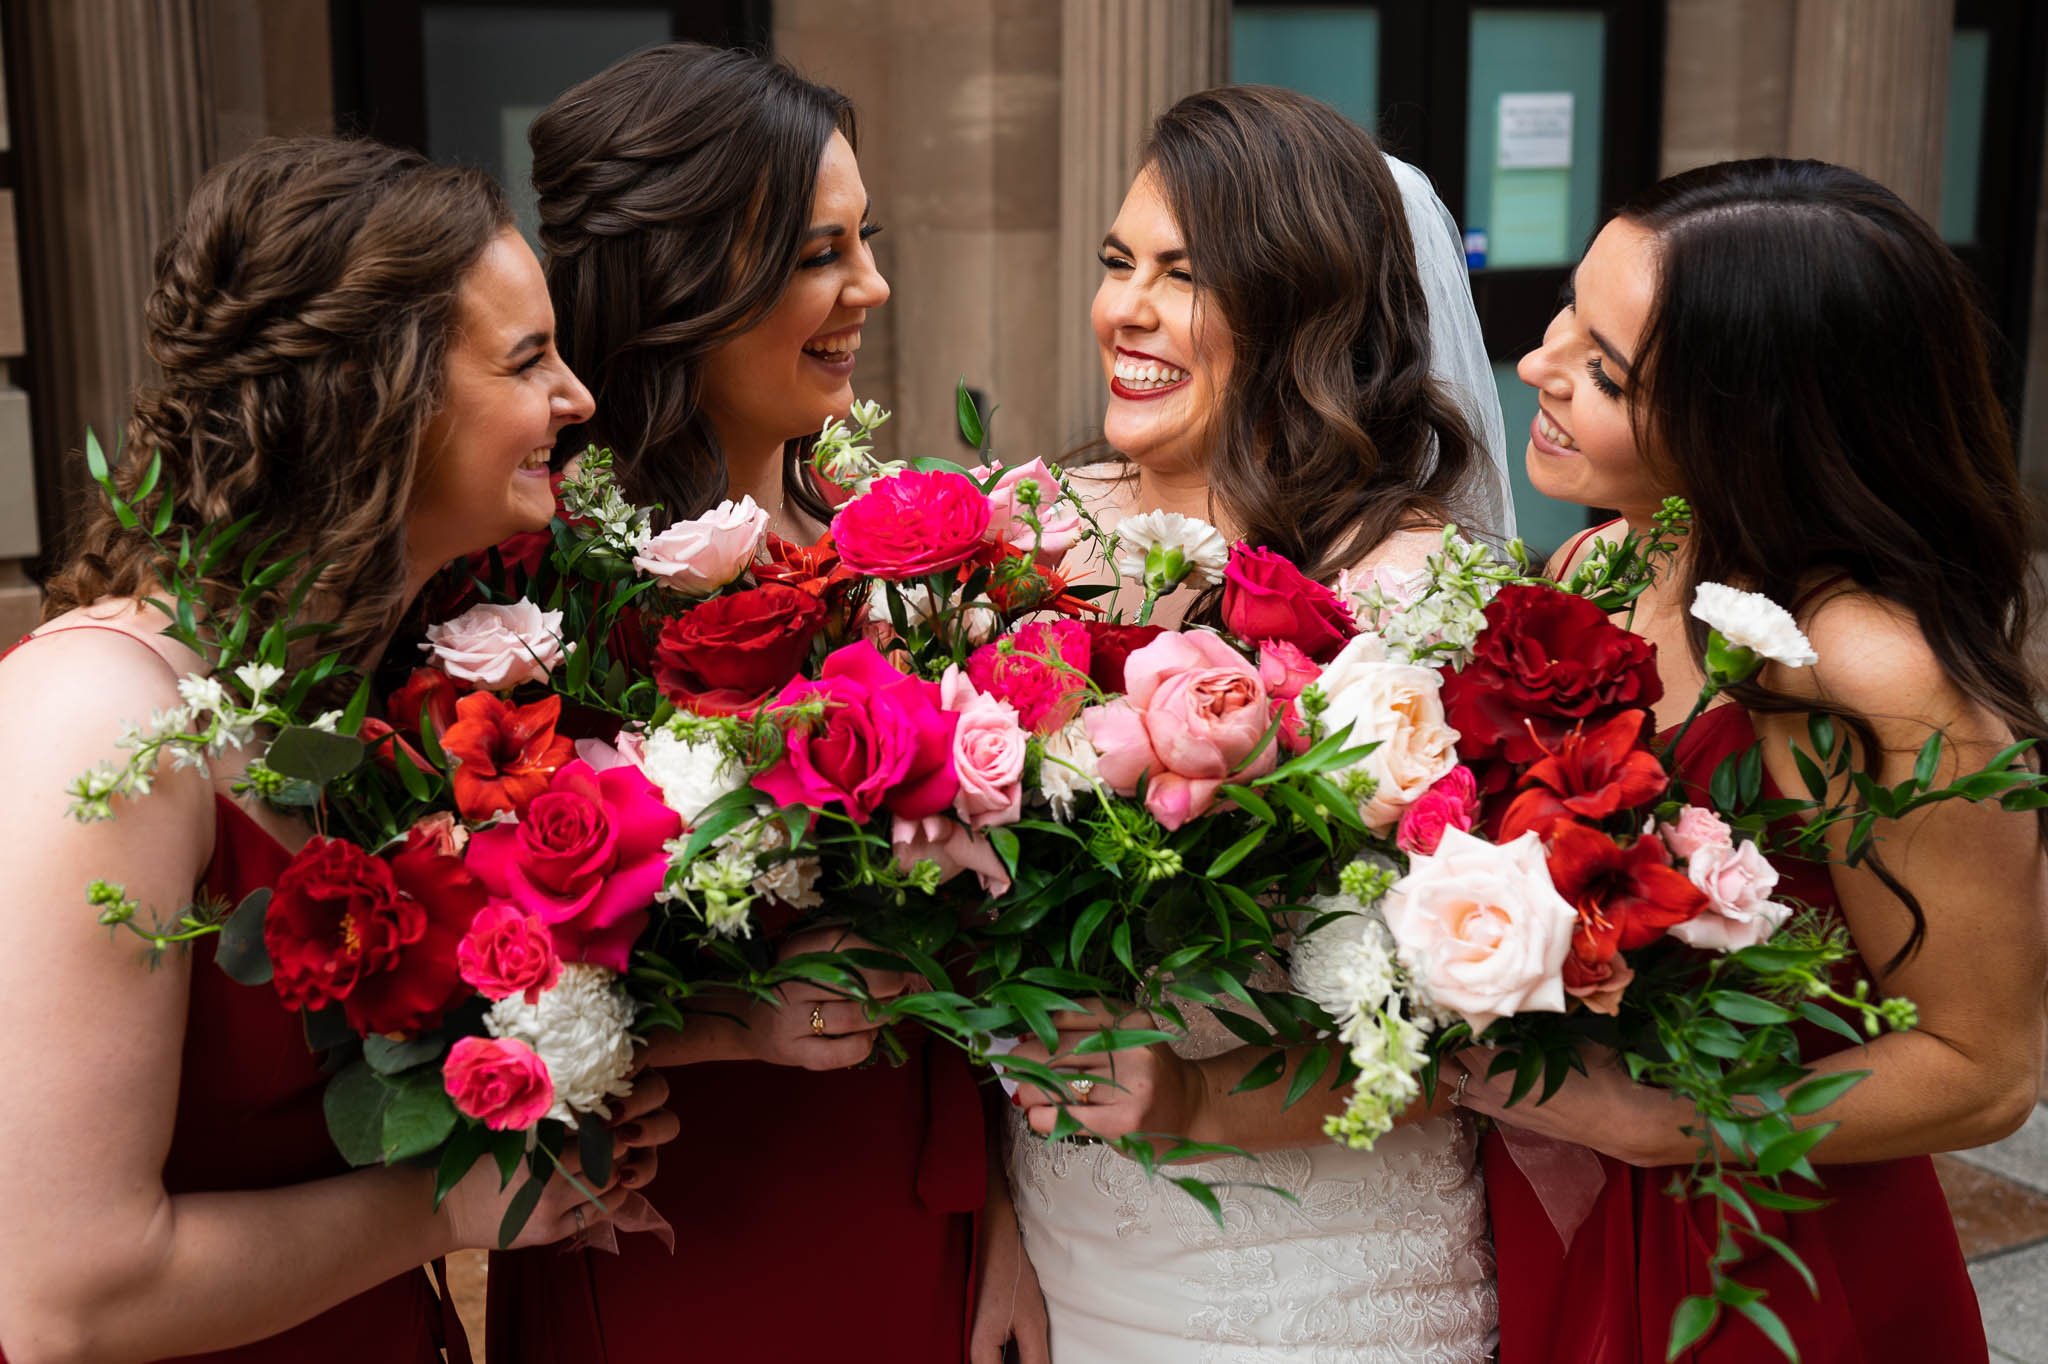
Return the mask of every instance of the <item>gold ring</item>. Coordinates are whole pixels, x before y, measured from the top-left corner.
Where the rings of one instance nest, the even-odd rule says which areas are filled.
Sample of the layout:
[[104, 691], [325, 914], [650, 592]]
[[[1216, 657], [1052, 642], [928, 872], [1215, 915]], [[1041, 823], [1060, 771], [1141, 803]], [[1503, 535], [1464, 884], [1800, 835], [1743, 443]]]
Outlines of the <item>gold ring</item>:
[[821, 1003], [814, 1005], [810, 1015], [809, 1026], [811, 1033], [815, 1036], [824, 1036], [826, 1032], [826, 1025]]
[[1092, 1092], [1096, 1085], [1094, 1080], [1086, 1078], [1077, 1078], [1068, 1082], [1076, 1103], [1085, 1104], [1090, 1102]]
[[1466, 1088], [1471, 1078], [1471, 1072], [1467, 1070], [1462, 1070], [1452, 1098], [1455, 1105], [1463, 1105], [1465, 1098]]

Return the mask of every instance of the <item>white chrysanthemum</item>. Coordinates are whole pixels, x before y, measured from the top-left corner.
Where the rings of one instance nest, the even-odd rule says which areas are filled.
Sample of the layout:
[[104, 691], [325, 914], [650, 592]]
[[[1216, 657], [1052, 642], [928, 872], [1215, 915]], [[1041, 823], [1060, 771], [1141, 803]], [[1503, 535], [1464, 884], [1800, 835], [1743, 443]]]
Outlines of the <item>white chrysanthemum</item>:
[[[1166, 511], [1152, 511], [1123, 519], [1116, 528], [1118, 547], [1116, 569], [1124, 578], [1143, 583], [1156, 573], [1163, 575], [1166, 586], [1184, 580], [1191, 589], [1200, 590], [1221, 581], [1228, 561], [1228, 543], [1215, 527], [1200, 519]], [[1173, 565], [1171, 556], [1177, 554], [1181, 562]]]
[[1042, 740], [1042, 759], [1039, 770], [1038, 789], [1049, 805], [1056, 820], [1063, 822], [1071, 820], [1078, 800], [1093, 790], [1098, 771], [1098, 753], [1088, 738], [1082, 721], [1078, 717]]
[[1720, 633], [1729, 643], [1789, 667], [1807, 667], [1817, 662], [1817, 655], [1789, 612], [1765, 596], [1736, 589], [1723, 584], [1707, 582], [1699, 585], [1689, 613]]
[[666, 804], [681, 817], [685, 825], [694, 825], [708, 806], [747, 783], [746, 770], [729, 756], [718, 742], [708, 737], [684, 738], [665, 728], [654, 731], [646, 740], [640, 766], [647, 777], [660, 787]]
[[491, 1036], [515, 1038], [532, 1047], [546, 1066], [554, 1087], [555, 1103], [545, 1116], [576, 1127], [579, 1114], [592, 1113], [609, 1118], [608, 1098], [625, 1096], [632, 1089], [626, 1078], [633, 1061], [633, 1004], [618, 986], [616, 973], [589, 963], [566, 963], [557, 983], [530, 1006], [520, 992], [496, 1003], [484, 1017]]
[[[1000, 633], [1003, 623], [1002, 616], [994, 606], [984, 601], [977, 600], [969, 603], [953, 603], [948, 612], [951, 620], [964, 630], [966, 642], [976, 646], [986, 643]], [[932, 595], [928, 588], [920, 585], [890, 584], [901, 597], [906, 625], [925, 626], [950, 639], [944, 622], [936, 620]], [[871, 592], [868, 605], [868, 618], [880, 625], [893, 626], [888, 590]]]

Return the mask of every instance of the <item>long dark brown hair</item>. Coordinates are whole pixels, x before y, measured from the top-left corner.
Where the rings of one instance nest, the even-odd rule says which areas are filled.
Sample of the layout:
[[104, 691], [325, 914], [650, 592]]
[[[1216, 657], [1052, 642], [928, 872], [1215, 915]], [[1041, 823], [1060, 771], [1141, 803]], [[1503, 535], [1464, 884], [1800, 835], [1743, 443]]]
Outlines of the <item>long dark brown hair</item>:
[[[2048, 739], [2022, 652], [2031, 619], [2027, 500], [2016, 471], [2011, 431], [1993, 382], [1987, 324], [1963, 267], [1930, 226], [1887, 189], [1856, 172], [1818, 161], [1762, 159], [1716, 164], [1666, 179], [1624, 206], [1618, 216], [1657, 237], [1657, 289], [1631, 373], [1637, 442], [1694, 508], [1679, 600], [1689, 601], [1700, 581], [1730, 582], [1786, 603], [1838, 576], [1910, 612], [1951, 683], [2022, 738]], [[1750, 710], [1828, 712], [1850, 725], [1871, 760], [1877, 739], [1866, 717], [1750, 684], [1733, 693]], [[1879, 866], [1878, 873], [1911, 910], [1915, 925], [1901, 958], [1918, 946], [1926, 927], [1917, 901]], [[1706, 625], [1687, 619], [1694, 659], [1704, 659]]]
[[1479, 455], [1465, 420], [1431, 373], [1429, 314], [1399, 189], [1374, 138], [1326, 104], [1289, 90], [1237, 84], [1187, 96], [1158, 118], [1140, 152], [1141, 166], [1155, 175], [1187, 246], [1197, 296], [1228, 328], [1233, 353], [1230, 380], [1207, 431], [1207, 479], [1212, 496], [1247, 543], [1270, 547], [1325, 582], [1358, 562], [1398, 529], [1448, 520], [1450, 499]]
[[[405, 604], [405, 521], [430, 421], [444, 404], [446, 362], [462, 280], [513, 216], [498, 186], [479, 172], [432, 164], [418, 154], [362, 140], [306, 137], [267, 141], [207, 173], [156, 260], [157, 282], [146, 303], [146, 343], [162, 377], [139, 389], [115, 478], [132, 495], [153, 453], [161, 456], [164, 483], [176, 491], [167, 539], [254, 516], [240, 544], [250, 549], [274, 535], [273, 559], [297, 552], [325, 568], [306, 615], [318, 610], [334, 629], [304, 646], [364, 663], [397, 625]], [[95, 500], [70, 563], [46, 585], [45, 619], [106, 596], [132, 596], [156, 586], [157, 555], [140, 529], [123, 528], [106, 502]], [[205, 590], [210, 611], [225, 611], [241, 592], [239, 548]], [[257, 632], [285, 613], [289, 577], [253, 602]]]
[[[853, 108], [842, 94], [804, 79], [784, 64], [743, 51], [673, 42], [636, 53], [563, 94], [534, 121], [529, 132], [548, 282], [558, 319], [560, 353], [592, 388], [596, 414], [588, 425], [564, 432], [563, 450], [594, 442], [616, 450], [622, 482], [635, 501], [661, 503], [665, 521], [698, 515], [727, 496], [728, 463], [704, 408], [702, 360], [707, 352], [754, 326], [777, 302], [798, 268], [822, 155], [834, 131], [854, 140]], [[784, 486], [789, 503], [821, 522], [831, 516], [799, 459], [800, 441], [785, 445]]]

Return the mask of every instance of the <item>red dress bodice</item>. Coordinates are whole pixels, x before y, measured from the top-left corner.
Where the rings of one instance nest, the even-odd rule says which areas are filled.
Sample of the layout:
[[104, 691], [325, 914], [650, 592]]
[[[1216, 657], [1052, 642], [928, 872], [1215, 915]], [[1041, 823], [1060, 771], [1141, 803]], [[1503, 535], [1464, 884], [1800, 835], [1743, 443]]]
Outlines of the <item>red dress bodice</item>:
[[[1926, 1157], [1820, 1168], [1825, 1187], [1805, 1191], [1830, 1200], [1824, 1208], [1790, 1215], [1757, 1208], [1765, 1230], [1790, 1244], [1817, 1278], [1817, 1297], [1775, 1253], [1758, 1248], [1731, 1272], [1739, 1282], [1767, 1290], [1767, 1303], [1788, 1326], [1806, 1364], [1969, 1364], [1989, 1358], [1977, 1302], [1932, 1162]], [[1683, 1297], [1709, 1290], [1707, 1262], [1718, 1238], [1713, 1199], [1681, 1203], [1664, 1192], [1674, 1168], [1639, 1169], [1602, 1156], [1605, 1185], [1567, 1250], [1496, 1130], [1484, 1139], [1485, 1174], [1499, 1273], [1502, 1364], [1656, 1364], [1664, 1359], [1672, 1314]], [[1748, 714], [1737, 705], [1707, 710], [1684, 737], [1675, 767], [1697, 801], [1719, 761], [1756, 741]], [[1681, 1358], [1689, 1364], [1745, 1364], [1778, 1357], [1759, 1331], [1730, 1311], [1714, 1330]], [[1838, 904], [1826, 867], [1788, 858], [1780, 863], [1779, 896], [1831, 910]], [[1848, 1045], [1831, 1033], [1813, 1028], [1802, 1036], [1803, 1055], [1814, 1059]]]

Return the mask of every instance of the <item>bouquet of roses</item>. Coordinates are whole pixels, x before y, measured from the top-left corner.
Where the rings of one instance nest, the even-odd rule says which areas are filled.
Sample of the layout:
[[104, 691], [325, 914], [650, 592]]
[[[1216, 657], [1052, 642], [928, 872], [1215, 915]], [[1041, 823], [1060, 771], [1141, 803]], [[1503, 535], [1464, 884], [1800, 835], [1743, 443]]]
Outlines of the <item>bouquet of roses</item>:
[[[508, 1208], [500, 1239], [514, 1237], [554, 1172], [573, 1133], [587, 1177], [609, 1180], [608, 1100], [628, 1093], [637, 1009], [620, 978], [661, 876], [664, 844], [681, 826], [638, 774], [595, 773], [555, 731], [555, 697], [517, 704], [513, 689], [541, 686], [565, 655], [558, 619], [526, 603], [478, 609], [428, 634], [433, 667], [392, 698], [405, 732], [370, 714], [371, 680], [331, 654], [303, 657], [326, 627], [287, 620], [261, 624], [251, 608], [259, 592], [299, 575], [289, 599], [293, 615], [310, 595], [320, 567], [250, 549], [240, 565], [244, 589], [234, 610], [208, 612], [203, 582], [240, 552], [246, 521], [159, 546], [167, 632], [206, 660], [206, 671], [180, 680], [180, 706], [130, 730], [127, 761], [86, 772], [70, 788], [76, 818], [112, 819], [116, 801], [146, 796], [162, 761], [202, 768], [234, 749], [252, 753], [233, 791], [311, 821], [317, 831], [276, 880], [235, 906], [196, 904], [146, 923], [124, 887], [96, 881], [87, 891], [102, 923], [141, 935], [152, 954], [216, 934], [215, 962], [238, 983], [275, 989], [280, 1005], [303, 1014], [309, 1047], [328, 1054], [324, 1111], [337, 1148], [354, 1165], [430, 1160], [437, 1165], [436, 1203], [482, 1158], [494, 1157], [508, 1183], [525, 1164], [531, 1175]], [[164, 534], [171, 501], [154, 458], [129, 496], [118, 491], [96, 439], [87, 438], [90, 467], [124, 524]], [[651, 1210], [633, 1209], [619, 1226], [665, 1228]]]
[[1910, 1000], [1872, 998], [1867, 979], [1845, 980], [1854, 951], [1840, 922], [1787, 896], [1767, 853], [1827, 862], [1829, 832], [1848, 824], [1845, 857], [1853, 865], [1869, 853], [1876, 823], [1944, 799], [1999, 800], [2009, 810], [2039, 807], [2048, 797], [2018, 743], [1977, 771], [1937, 785], [1941, 737], [1930, 737], [1907, 781], [1882, 787], [1861, 767], [1832, 719], [1813, 718], [1810, 751], [1794, 751], [1807, 793], [1798, 799], [1767, 795], [1759, 744], [1725, 758], [1701, 791], [1673, 773], [1682, 738], [1719, 692], [1750, 679], [1767, 661], [1800, 668], [1816, 658], [1790, 614], [1761, 596], [1704, 583], [1690, 609], [1710, 627], [1706, 682], [1687, 720], [1666, 739], [1653, 734], [1649, 709], [1663, 693], [1650, 644], [1607, 618], [1632, 600], [1685, 531], [1685, 507], [1673, 501], [1652, 533], [1601, 551], [1565, 586], [1521, 580], [1471, 560], [1447, 531], [1445, 552], [1405, 594], [1371, 589], [1357, 605], [1388, 658], [1437, 671], [1456, 762], [1402, 817], [1392, 848], [1379, 843], [1340, 873], [1338, 893], [1318, 902], [1325, 915], [1294, 943], [1294, 980], [1336, 1023], [1356, 1079], [1348, 1108], [1327, 1130], [1353, 1146], [1368, 1146], [1432, 1082], [1436, 1057], [1479, 1041], [1500, 1050], [1493, 1074], [1514, 1074], [1510, 1103], [1555, 1091], [1589, 1043], [1614, 1050], [1635, 1080], [1665, 1088], [1698, 1107], [1698, 1157], [1671, 1192], [1715, 1198], [1721, 1226], [1709, 1293], [1686, 1300], [1672, 1321], [1672, 1356], [1709, 1331], [1723, 1307], [1741, 1312], [1793, 1359], [1795, 1343], [1759, 1294], [1728, 1276], [1750, 1239], [1799, 1264], [1795, 1252], [1760, 1229], [1752, 1204], [1793, 1212], [1819, 1204], [1782, 1186], [1785, 1175], [1818, 1182], [1808, 1156], [1833, 1125], [1798, 1125], [1855, 1085], [1862, 1071], [1810, 1076], [1795, 1024], [1835, 1032], [1850, 1041], [1915, 1022]]

